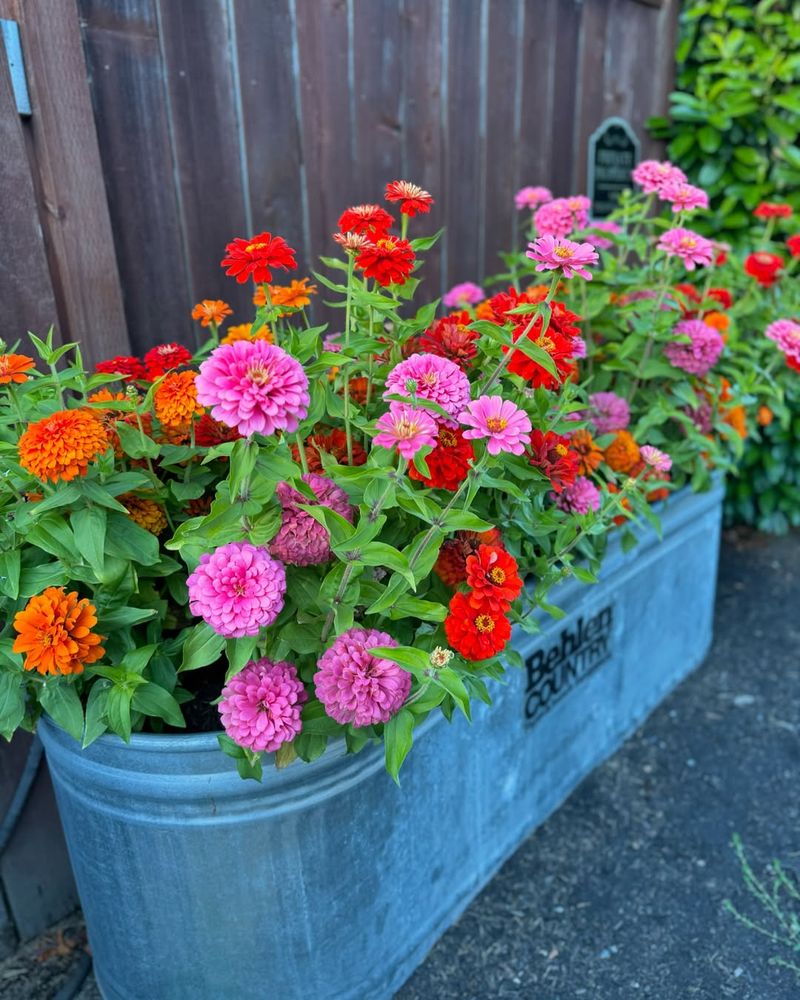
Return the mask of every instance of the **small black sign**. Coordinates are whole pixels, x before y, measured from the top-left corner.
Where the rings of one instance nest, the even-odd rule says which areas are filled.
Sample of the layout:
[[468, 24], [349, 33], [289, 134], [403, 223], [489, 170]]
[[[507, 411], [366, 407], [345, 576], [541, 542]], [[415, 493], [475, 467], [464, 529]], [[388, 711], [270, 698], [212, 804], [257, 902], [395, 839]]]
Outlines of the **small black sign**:
[[594, 218], [604, 218], [616, 207], [619, 194], [632, 186], [631, 173], [640, 156], [640, 142], [629, 123], [618, 117], [612, 117], [605, 120], [589, 138], [588, 155], [588, 193], [592, 201], [592, 210]]
[[573, 626], [562, 630], [556, 643], [548, 649], [538, 649], [525, 659], [527, 677], [525, 712], [526, 723], [532, 724], [552, 708], [573, 688], [592, 673], [610, 657], [613, 620], [613, 606], [607, 606], [591, 618], [579, 617]]

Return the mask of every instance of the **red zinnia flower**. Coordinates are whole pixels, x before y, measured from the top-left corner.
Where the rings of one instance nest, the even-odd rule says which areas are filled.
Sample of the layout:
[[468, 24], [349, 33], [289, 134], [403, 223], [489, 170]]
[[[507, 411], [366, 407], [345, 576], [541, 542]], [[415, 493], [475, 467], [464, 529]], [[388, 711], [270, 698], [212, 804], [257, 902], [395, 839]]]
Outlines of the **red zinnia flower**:
[[[514, 351], [508, 366], [508, 371], [513, 374], [517, 374], [530, 382], [534, 388], [556, 389], [571, 375], [574, 352], [574, 344], [572, 338], [564, 333], [554, 313], [547, 331], [542, 333], [543, 319], [539, 317], [527, 335], [530, 340], [549, 354], [555, 364], [557, 376], [553, 375], [521, 351]], [[530, 320], [523, 316], [524, 322], [517, 325], [512, 334], [514, 341], [520, 340], [526, 329]], [[578, 318], [564, 310], [569, 318]], [[507, 353], [509, 348], [503, 346], [503, 354]]]
[[549, 480], [555, 492], [560, 492], [574, 483], [581, 465], [581, 456], [570, 447], [570, 439], [559, 435], [551, 431], [546, 432], [536, 429], [531, 432], [531, 447], [530, 464], [540, 469]]
[[226, 269], [226, 275], [235, 277], [238, 283], [244, 283], [251, 278], [257, 283], [272, 282], [272, 269], [277, 268], [293, 271], [297, 266], [294, 249], [289, 246], [283, 238], [274, 236], [268, 232], [263, 232], [248, 239], [236, 238], [226, 246], [226, 255], [221, 262], [221, 266]]
[[474, 450], [470, 441], [464, 439], [462, 431], [458, 429], [451, 429], [440, 426], [438, 433], [438, 444], [428, 455], [426, 459], [431, 478], [426, 478], [416, 468], [412, 462], [409, 467], [409, 474], [412, 479], [423, 482], [427, 487], [444, 489], [452, 491], [456, 491], [468, 474], [471, 462], [474, 458]]
[[800, 257], [800, 233], [787, 238], [786, 244], [792, 257]]
[[434, 200], [430, 194], [419, 186], [408, 181], [397, 180], [386, 184], [385, 199], [390, 202], [400, 202], [400, 212], [413, 218], [417, 213], [428, 213]]
[[241, 436], [237, 430], [216, 420], [207, 413], [204, 413], [195, 424], [195, 443], [202, 447], [214, 447], [223, 443], [238, 440]]
[[[321, 458], [321, 452], [325, 452], [333, 456], [339, 465], [348, 465], [346, 432], [338, 427], [327, 433], [318, 431], [310, 435], [304, 443], [305, 456], [308, 467], [310, 473], [325, 474]], [[358, 466], [364, 464], [367, 459], [367, 453], [358, 441], [352, 440], [352, 466]], [[299, 463], [300, 457], [298, 446], [294, 443], [291, 447], [294, 460]]]
[[352, 232], [364, 235], [375, 241], [385, 236], [395, 221], [393, 217], [379, 205], [368, 204], [349, 207], [341, 216], [338, 223], [340, 231], [344, 233]]
[[710, 288], [706, 296], [713, 299], [720, 304], [723, 309], [729, 309], [733, 303], [731, 292], [724, 288]]
[[481, 533], [466, 531], [457, 532], [453, 538], [448, 540], [442, 545], [436, 562], [433, 569], [446, 585], [453, 587], [466, 580], [466, 559], [479, 548], [480, 544], [495, 545], [501, 544], [501, 533], [495, 528], [487, 532]]
[[779, 273], [785, 263], [779, 255], [764, 251], [760, 251], [747, 256], [744, 265], [745, 272], [755, 278], [758, 283], [765, 287], [771, 287], [778, 279]]
[[419, 349], [424, 352], [447, 358], [457, 364], [464, 371], [468, 370], [470, 363], [477, 353], [478, 332], [467, 328], [472, 321], [468, 312], [458, 312], [435, 321], [419, 338]]
[[793, 212], [792, 208], [789, 204], [766, 202], [761, 202], [753, 212], [754, 216], [761, 219], [779, 218], [788, 218], [792, 216]]
[[392, 236], [379, 238], [376, 243], [363, 249], [356, 258], [356, 266], [362, 269], [366, 278], [375, 278], [380, 285], [385, 286], [392, 284], [403, 285], [414, 267], [415, 255], [408, 241]]
[[477, 607], [470, 603], [469, 596], [458, 591], [452, 598], [450, 604], [450, 613], [444, 623], [445, 632], [450, 646], [468, 660], [476, 661], [487, 659], [495, 655], [503, 649], [511, 635], [511, 626], [509, 620], [488, 602], [479, 602]]
[[146, 368], [147, 377], [152, 381], [172, 370], [192, 362], [191, 352], [181, 345], [173, 343], [159, 345], [147, 352], [144, 357], [144, 364]]
[[522, 591], [523, 581], [519, 576], [516, 560], [501, 547], [481, 545], [476, 553], [468, 557], [466, 563], [467, 584], [473, 591], [468, 595], [469, 603], [474, 607], [480, 607], [484, 601], [500, 612], [506, 611]]
[[126, 381], [135, 380], [145, 380], [146, 374], [144, 366], [139, 358], [132, 356], [117, 356], [111, 359], [99, 362], [96, 366], [95, 372], [119, 376]]

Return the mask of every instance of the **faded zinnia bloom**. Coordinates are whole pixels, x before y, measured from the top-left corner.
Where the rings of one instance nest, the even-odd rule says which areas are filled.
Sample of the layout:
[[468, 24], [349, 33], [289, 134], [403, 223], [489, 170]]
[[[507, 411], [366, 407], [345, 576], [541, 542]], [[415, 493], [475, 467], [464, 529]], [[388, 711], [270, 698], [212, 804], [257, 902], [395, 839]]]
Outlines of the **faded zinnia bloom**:
[[557, 507], [565, 512], [583, 515], [591, 511], [597, 511], [600, 506], [600, 495], [596, 486], [588, 479], [584, 477], [578, 477], [575, 482], [559, 494], [553, 494]]
[[397, 401], [391, 401], [388, 412], [382, 415], [375, 424], [380, 432], [374, 437], [374, 444], [386, 448], [395, 448], [404, 459], [409, 460], [424, 446], [436, 447], [438, 426], [432, 412]]
[[232, 542], [219, 547], [212, 553], [203, 553], [196, 569], [187, 579], [190, 609], [193, 614], [204, 619], [217, 634], [234, 638], [257, 634], [261, 628], [271, 624], [283, 608], [286, 589], [286, 579], [284, 565], [272, 557], [265, 548], [245, 542]]
[[532, 211], [540, 205], [549, 202], [553, 200], [552, 192], [547, 187], [541, 186], [527, 186], [522, 188], [515, 194], [514, 201], [517, 210], [528, 209]]
[[706, 375], [717, 361], [724, 347], [724, 340], [717, 330], [700, 320], [686, 320], [677, 324], [673, 329], [674, 335], [689, 338], [689, 342], [671, 342], [664, 347], [664, 354], [672, 365], [689, 373], [701, 376]]
[[353, 627], [340, 635], [318, 660], [318, 669], [313, 678], [316, 694], [330, 717], [342, 724], [352, 723], [356, 728], [386, 722], [401, 709], [411, 688], [411, 675], [394, 662], [369, 653], [370, 648], [398, 646], [397, 642], [389, 634], [373, 629]]
[[463, 308], [464, 305], [474, 305], [481, 301], [485, 298], [485, 292], [481, 287], [471, 282], [465, 282], [454, 285], [443, 297], [443, 303], [446, 308]]
[[243, 669], [229, 680], [223, 689], [218, 708], [225, 731], [236, 744], [256, 752], [274, 752], [283, 744], [291, 741], [302, 731], [301, 712], [303, 703], [307, 700], [307, 693], [294, 665], [286, 661], [274, 661], [264, 658], [248, 662]]
[[668, 257], [679, 256], [684, 262], [687, 270], [694, 271], [696, 265], [708, 266], [714, 258], [714, 247], [712, 242], [695, 232], [681, 227], [677, 227], [664, 232], [658, 241], [657, 248], [666, 253]]
[[97, 624], [96, 609], [87, 599], [79, 599], [76, 592], [66, 593], [63, 587], [49, 587], [41, 594], [31, 598], [24, 609], [15, 615], [13, 626], [18, 634], [12, 648], [14, 653], [25, 654], [24, 670], [34, 670], [43, 675], [65, 675], [81, 673], [85, 665], [96, 662], [106, 653], [101, 644], [104, 638], [90, 630]]
[[639, 163], [632, 172], [632, 180], [641, 187], [644, 192], [650, 194], [659, 192], [664, 185], [671, 182], [685, 182], [687, 178], [683, 171], [668, 161], [645, 160]]
[[472, 319], [466, 311], [437, 319], [419, 338], [419, 346], [424, 353], [430, 353], [453, 360], [464, 371], [468, 370], [477, 353], [477, 345], [480, 337], [476, 331], [469, 329]]
[[585, 268], [598, 262], [599, 258], [592, 244], [585, 242], [580, 244], [566, 239], [545, 235], [530, 244], [526, 256], [537, 262], [536, 272], [561, 268], [565, 279], [570, 279], [575, 273], [587, 280], [591, 280], [593, 275]]
[[[457, 364], [449, 359], [426, 353], [417, 353], [396, 365], [387, 376], [383, 397], [398, 395], [409, 397], [413, 394], [422, 399], [428, 400], [437, 404], [455, 419], [470, 399], [470, 382]], [[432, 412], [433, 419], [438, 419]]]
[[18, 445], [20, 465], [41, 481], [67, 481], [86, 475], [89, 464], [105, 452], [110, 447], [110, 441], [98, 412], [88, 409], [76, 409], [59, 411], [30, 425], [20, 438]]
[[261, 341], [240, 341], [218, 347], [201, 365], [196, 381], [198, 402], [212, 408], [211, 413], [214, 418], [237, 430], [246, 437], [256, 433], [270, 435], [279, 430], [294, 432], [307, 413], [309, 404], [308, 379], [300, 363], [280, 347]]
[[591, 409], [588, 415], [595, 427], [598, 434], [604, 434], [627, 428], [630, 422], [630, 410], [627, 401], [622, 397], [613, 392], [608, 391], [591, 394], [589, 398]]
[[226, 254], [221, 263], [226, 275], [235, 277], [238, 283], [244, 283], [251, 279], [257, 283], [271, 282], [272, 278], [272, 271], [277, 268], [293, 271], [296, 267], [295, 252], [283, 238], [275, 236], [268, 232], [263, 232], [248, 239], [236, 238], [226, 246]]
[[800, 361], [800, 323], [788, 318], [784, 318], [773, 322], [765, 329], [765, 336], [774, 342], [787, 357], [792, 357], [795, 361]]
[[157, 536], [166, 529], [168, 524], [164, 509], [161, 505], [151, 499], [138, 496], [132, 493], [126, 493], [117, 498], [127, 509], [129, 517], [139, 526]]
[[193, 319], [198, 320], [203, 328], [207, 327], [213, 324], [218, 325], [222, 323], [228, 315], [232, 315], [232, 310], [228, 304], [221, 300], [211, 300], [207, 299], [198, 303], [193, 307], [191, 315]]
[[659, 472], [669, 472], [672, 466], [672, 460], [670, 456], [664, 452], [650, 445], [643, 445], [640, 449], [640, 454], [645, 464]]
[[12, 354], [0, 354], [0, 385], [13, 383], [20, 384], [28, 380], [27, 372], [35, 366], [33, 359], [24, 355]]
[[490, 455], [496, 455], [502, 452], [509, 452], [516, 455], [523, 455], [532, 427], [530, 419], [526, 413], [512, 402], [499, 396], [483, 395], [469, 404], [459, 417], [461, 423], [471, 428], [463, 433], [466, 439], [487, 439], [487, 449]]
[[[282, 508], [282, 522], [279, 531], [270, 543], [270, 552], [284, 563], [302, 566], [327, 563], [333, 556], [330, 546], [330, 537], [326, 528], [307, 512], [301, 509], [300, 504], [313, 505], [314, 502], [284, 481], [276, 486], [276, 494]], [[353, 509], [346, 493], [329, 478], [313, 473], [302, 475], [302, 480], [310, 487], [320, 506], [329, 507], [352, 524], [353, 518]]]
[[428, 213], [434, 200], [429, 193], [418, 185], [408, 181], [397, 180], [386, 184], [385, 198], [389, 202], [400, 202], [400, 212], [412, 218], [417, 214]]

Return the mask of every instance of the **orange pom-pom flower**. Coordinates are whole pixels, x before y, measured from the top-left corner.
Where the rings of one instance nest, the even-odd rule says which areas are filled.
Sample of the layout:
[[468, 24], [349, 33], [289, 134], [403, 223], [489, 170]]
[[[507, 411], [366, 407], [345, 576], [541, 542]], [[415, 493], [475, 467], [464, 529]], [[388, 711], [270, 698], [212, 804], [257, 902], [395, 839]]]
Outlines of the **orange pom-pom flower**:
[[30, 425], [20, 438], [18, 446], [20, 465], [39, 480], [66, 481], [86, 475], [90, 463], [106, 451], [110, 442], [102, 421], [96, 412], [85, 409], [59, 411]]
[[48, 675], [65, 675], [81, 673], [85, 665], [93, 663], [101, 658], [105, 651], [101, 644], [103, 637], [90, 630], [97, 624], [96, 609], [87, 599], [79, 599], [76, 592], [66, 593], [63, 587], [49, 587], [40, 595], [32, 597], [24, 609], [16, 614], [13, 625], [18, 634], [13, 645], [13, 652], [25, 654], [24, 668]]

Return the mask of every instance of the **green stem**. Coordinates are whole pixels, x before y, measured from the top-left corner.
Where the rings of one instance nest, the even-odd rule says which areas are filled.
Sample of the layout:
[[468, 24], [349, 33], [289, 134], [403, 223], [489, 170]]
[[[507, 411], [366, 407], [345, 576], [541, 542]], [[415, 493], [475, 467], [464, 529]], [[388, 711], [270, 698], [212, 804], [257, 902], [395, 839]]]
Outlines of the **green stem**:
[[[347, 462], [349, 466], [353, 466], [353, 452], [352, 429], [350, 419], [350, 397], [349, 374], [349, 362], [345, 361], [343, 365], [344, 391], [344, 417], [346, 438]], [[349, 351], [350, 339], [351, 310], [352, 300], [352, 285], [354, 277], [354, 254], [348, 254], [348, 270], [345, 312], [344, 351], [346, 355]]]
[[401, 239], [406, 241], [407, 236], [409, 217], [405, 213], [401, 213]]
[[271, 298], [271, 295], [268, 283], [264, 282], [261, 285], [265, 298], [268, 311], [267, 316], [267, 322], [273, 337], [273, 343], [279, 347], [280, 336], [277, 319], [275, 315], [275, 308]]
[[[628, 402], [632, 402], [640, 385], [646, 365], [650, 358], [655, 341], [655, 336], [652, 331], [649, 335], [637, 369], [632, 389], [628, 396]], [[664, 264], [664, 277], [659, 292], [654, 311], [654, 319], [659, 316], [669, 285], [670, 261], [667, 257]]]
[[299, 460], [304, 474], [309, 474], [309, 468], [304, 444], [298, 431], [294, 436], [298, 450]]

